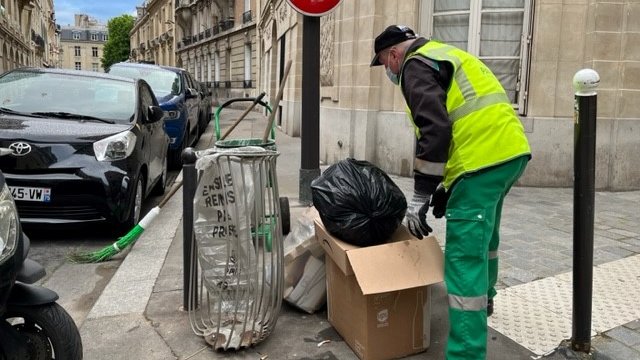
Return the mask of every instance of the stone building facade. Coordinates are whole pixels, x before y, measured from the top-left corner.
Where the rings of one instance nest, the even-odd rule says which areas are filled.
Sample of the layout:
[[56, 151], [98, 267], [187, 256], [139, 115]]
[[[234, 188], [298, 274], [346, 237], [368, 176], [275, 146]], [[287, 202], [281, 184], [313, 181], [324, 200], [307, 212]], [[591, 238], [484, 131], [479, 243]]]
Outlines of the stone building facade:
[[53, 4], [53, 0], [1, 0], [0, 5], [0, 73], [22, 66], [50, 67], [55, 65], [57, 52], [57, 32]]
[[75, 22], [74, 26], [65, 26], [61, 28], [60, 43], [60, 49], [61, 67], [66, 69], [85, 70], [99, 72], [104, 72], [101, 62], [105, 42], [108, 40], [108, 31], [106, 25], [102, 24], [85, 14], [76, 14], [74, 18]]
[[[600, 189], [640, 189], [640, 169], [635, 158], [640, 151], [640, 24], [640, 2], [633, 0], [520, 0], [507, 3], [491, 0], [465, 1], [419, 0], [388, 1], [363, 0], [359, 1], [343, 1], [333, 13], [321, 18], [321, 83], [320, 152], [321, 161], [331, 164], [348, 156], [371, 161], [389, 173], [412, 175], [414, 144], [411, 125], [405, 113], [405, 104], [399, 89], [389, 82], [382, 67], [369, 68], [374, 38], [389, 24], [409, 25], [421, 35], [448, 42], [479, 56], [498, 75], [522, 121], [533, 151], [533, 159], [519, 183], [534, 186], [573, 186], [574, 92], [571, 79], [581, 68], [592, 68], [599, 72], [601, 79], [598, 96], [596, 187]], [[284, 132], [298, 136], [301, 122], [302, 18], [283, 0], [257, 0], [258, 82], [257, 90], [275, 94], [285, 61], [294, 60], [283, 99], [279, 124]]]
[[133, 28], [130, 34], [131, 60], [153, 62], [160, 65], [176, 66], [175, 53], [175, 0], [149, 0], [141, 6], [137, 7], [137, 17]]
[[206, 83], [212, 90], [214, 98], [221, 102], [227, 98], [254, 95], [256, 83], [256, 35], [255, 0], [176, 0], [176, 60], [177, 66], [185, 68], [199, 81]]

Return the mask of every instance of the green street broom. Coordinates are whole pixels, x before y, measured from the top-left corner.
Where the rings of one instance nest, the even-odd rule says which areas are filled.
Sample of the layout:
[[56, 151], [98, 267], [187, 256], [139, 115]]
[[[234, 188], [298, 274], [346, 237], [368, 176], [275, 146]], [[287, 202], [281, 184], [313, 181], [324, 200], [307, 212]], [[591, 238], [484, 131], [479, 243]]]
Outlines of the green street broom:
[[86, 253], [73, 253], [68, 256], [69, 260], [74, 263], [94, 263], [106, 261], [121, 252], [136, 241], [149, 226], [155, 218], [160, 212], [160, 210], [170, 199], [182, 185], [182, 180], [181, 180], [174, 183], [174, 184], [170, 190], [157, 206], [151, 209], [128, 233], [121, 237], [114, 243], [99, 250]]

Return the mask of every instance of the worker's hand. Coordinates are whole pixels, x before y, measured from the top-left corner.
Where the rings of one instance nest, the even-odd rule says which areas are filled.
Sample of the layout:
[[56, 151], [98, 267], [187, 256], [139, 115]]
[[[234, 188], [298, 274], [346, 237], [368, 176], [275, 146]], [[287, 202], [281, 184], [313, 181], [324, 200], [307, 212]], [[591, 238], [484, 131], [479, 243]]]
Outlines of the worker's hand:
[[447, 202], [448, 202], [449, 194], [441, 183], [436, 190], [431, 198], [430, 206], [434, 207], [433, 208], [432, 212], [435, 218], [442, 218], [445, 214]]
[[408, 206], [405, 218], [406, 225], [412, 234], [420, 240], [434, 230], [427, 224], [426, 217], [429, 208], [430, 194], [425, 194], [415, 193], [408, 205]]

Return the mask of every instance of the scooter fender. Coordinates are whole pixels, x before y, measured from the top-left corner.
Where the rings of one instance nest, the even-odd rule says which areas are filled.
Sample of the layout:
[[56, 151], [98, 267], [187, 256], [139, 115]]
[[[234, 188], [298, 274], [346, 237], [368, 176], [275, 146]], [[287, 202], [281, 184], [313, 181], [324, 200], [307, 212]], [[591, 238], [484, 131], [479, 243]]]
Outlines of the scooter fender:
[[60, 298], [57, 293], [44, 287], [16, 282], [12, 288], [7, 302], [7, 306], [34, 306], [48, 304], [56, 301]]

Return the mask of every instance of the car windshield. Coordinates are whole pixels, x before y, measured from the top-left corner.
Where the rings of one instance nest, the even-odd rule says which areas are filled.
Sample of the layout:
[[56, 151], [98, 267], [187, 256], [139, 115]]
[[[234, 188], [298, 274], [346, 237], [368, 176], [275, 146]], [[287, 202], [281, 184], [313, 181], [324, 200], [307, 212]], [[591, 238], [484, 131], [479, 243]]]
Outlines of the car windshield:
[[161, 98], [171, 94], [176, 95], [180, 94], [181, 90], [180, 78], [175, 72], [168, 70], [146, 66], [121, 66], [115, 65], [110, 68], [109, 73], [115, 75], [131, 78], [136, 78], [145, 80], [151, 87], [157, 98]]
[[[18, 70], [7, 73], [0, 78], [0, 107], [6, 112], [12, 111], [25, 114], [48, 114], [64, 119], [105, 120], [105, 122], [128, 123], [132, 121], [135, 109], [136, 95], [134, 83], [121, 80], [96, 77], [79, 73], [55, 73], [33, 70]], [[65, 116], [55, 116], [61, 113]]]

